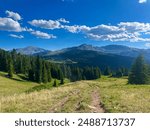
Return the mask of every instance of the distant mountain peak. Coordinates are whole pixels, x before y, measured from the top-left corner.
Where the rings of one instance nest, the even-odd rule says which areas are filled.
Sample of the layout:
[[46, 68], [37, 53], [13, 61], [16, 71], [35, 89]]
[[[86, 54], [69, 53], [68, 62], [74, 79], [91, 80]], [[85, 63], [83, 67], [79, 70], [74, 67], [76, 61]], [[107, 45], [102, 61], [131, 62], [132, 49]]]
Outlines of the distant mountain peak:
[[92, 47], [92, 45], [90, 44], [82, 44], [77, 47]]
[[38, 47], [32, 46], [26, 46], [28, 47], [16, 49], [17, 53], [19, 53], [27, 55], [33, 55], [34, 54], [47, 52], [48, 50], [43, 49]]
[[93, 50], [94, 49], [92, 45], [88, 44], [83, 44], [77, 47], [77, 48], [81, 50]]

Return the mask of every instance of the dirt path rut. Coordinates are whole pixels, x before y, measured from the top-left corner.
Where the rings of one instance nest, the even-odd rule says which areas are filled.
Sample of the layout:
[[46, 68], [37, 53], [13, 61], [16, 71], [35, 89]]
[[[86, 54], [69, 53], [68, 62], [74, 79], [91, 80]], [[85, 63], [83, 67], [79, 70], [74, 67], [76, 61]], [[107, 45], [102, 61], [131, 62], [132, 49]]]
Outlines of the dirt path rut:
[[92, 101], [90, 106], [89, 106], [91, 110], [92, 113], [104, 113], [105, 112], [104, 108], [103, 108], [101, 103], [100, 100], [99, 93], [95, 90], [94, 90], [91, 95]]

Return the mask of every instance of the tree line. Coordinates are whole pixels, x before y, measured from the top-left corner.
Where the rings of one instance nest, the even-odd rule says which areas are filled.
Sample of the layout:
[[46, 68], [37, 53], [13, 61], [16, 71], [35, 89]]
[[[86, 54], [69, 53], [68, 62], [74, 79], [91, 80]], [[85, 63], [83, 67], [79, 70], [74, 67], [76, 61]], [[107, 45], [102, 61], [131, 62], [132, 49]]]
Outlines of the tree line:
[[[27, 80], [33, 81], [39, 83], [47, 83], [52, 81], [52, 79], [58, 79], [58, 81], [59, 79], [61, 84], [64, 84], [64, 79], [67, 78], [71, 81], [87, 80], [91, 80], [100, 78], [102, 74], [108, 76], [117, 77], [128, 76], [128, 83], [131, 84], [150, 84], [150, 65], [146, 64], [142, 55], [138, 56], [131, 68], [130, 73], [127, 68], [121, 67], [116, 70], [111, 70], [110, 66], [106, 66], [102, 73], [99, 67], [88, 67], [90, 66], [84, 67], [72, 66], [64, 64], [58, 64], [52, 63], [46, 60], [42, 59], [38, 56], [35, 57], [31, 56], [21, 55], [23, 54], [18, 53], [14, 50], [10, 52], [2, 50], [0, 50], [0, 71], [3, 71], [8, 73], [7, 77], [12, 78], [13, 78], [13, 74], [24, 74], [27, 78]], [[54, 82], [54, 84], [56, 84], [56, 80]]]
[[37, 57], [23, 55], [19, 53], [16, 52], [16, 50], [14, 50], [10, 52], [2, 50], [0, 50], [0, 71], [3, 71], [8, 73], [8, 75], [6, 75], [10, 78], [13, 78], [13, 74], [24, 74], [27, 78], [27, 80], [33, 81], [39, 83], [47, 83], [52, 81], [52, 79], [56, 79], [60, 80], [61, 85], [62, 84], [64, 83], [64, 79], [67, 78], [71, 80], [72, 81], [84, 80], [88, 80], [97, 79], [101, 77], [101, 70], [97, 67], [85, 67], [81, 68], [76, 66], [71, 66], [64, 64], [58, 64], [52, 63], [46, 60], [40, 58], [40, 56], [35, 56]]
[[135, 60], [131, 68], [131, 70], [129, 74], [128, 81], [129, 84], [150, 84], [150, 65], [146, 63], [143, 56], [141, 55], [139, 55]]

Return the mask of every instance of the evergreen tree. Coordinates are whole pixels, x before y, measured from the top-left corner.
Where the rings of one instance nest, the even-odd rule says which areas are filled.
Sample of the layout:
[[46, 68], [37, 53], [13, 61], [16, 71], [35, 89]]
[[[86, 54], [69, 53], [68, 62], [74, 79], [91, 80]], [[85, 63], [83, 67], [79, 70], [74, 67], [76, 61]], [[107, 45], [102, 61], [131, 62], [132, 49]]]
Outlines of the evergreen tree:
[[13, 64], [11, 56], [9, 56], [8, 59], [8, 77], [11, 78], [13, 77]]
[[45, 62], [43, 60], [43, 64], [42, 75], [42, 81], [43, 83], [47, 83], [48, 82], [48, 78], [47, 73]]
[[28, 77], [30, 81], [35, 81], [35, 74], [36, 70], [35, 72], [36, 67], [35, 69], [35, 63], [34, 59], [30, 59], [30, 67], [28, 71]]
[[48, 82], [51, 82], [52, 78], [51, 72], [51, 68], [49, 63], [46, 63], [46, 67], [47, 71]]
[[28, 73], [28, 77], [30, 81], [34, 81], [35, 77], [34, 76], [34, 72], [31, 68]]
[[96, 79], [101, 78], [101, 72], [99, 68], [97, 67], [95, 68], [94, 69], [94, 75], [93, 79]]
[[16, 71], [17, 73], [17, 68], [18, 70], [17, 65], [17, 60], [18, 62], [17, 57], [17, 53], [15, 49], [13, 49], [10, 54], [12, 59], [12, 61], [14, 68], [13, 68], [15, 73]]
[[55, 87], [57, 87], [57, 82], [55, 78], [53, 85]]
[[53, 79], [54, 78], [59, 79], [58, 73], [58, 69], [56, 65], [53, 65], [51, 69], [51, 74]]
[[123, 74], [123, 76], [128, 76], [129, 75], [129, 71], [126, 67]]
[[64, 79], [63, 77], [60, 81], [60, 84], [64, 84]]
[[67, 72], [66, 78], [70, 79], [72, 75], [70, 66], [67, 66], [66, 74]]
[[77, 67], [73, 68], [72, 67], [72, 72], [70, 73], [72, 73], [71, 77], [71, 81], [78, 81], [82, 80], [82, 75], [81, 70]]
[[58, 72], [59, 76], [60, 84], [64, 84], [64, 77], [62, 72], [59, 68], [59, 72], [58, 70], [59, 74]]
[[0, 50], [0, 70], [3, 71], [8, 72], [8, 55], [6, 51], [2, 50]]
[[35, 68], [36, 71], [35, 76], [36, 82], [41, 83], [42, 81], [42, 62], [39, 56], [38, 55], [36, 62], [36, 70]]
[[61, 69], [63, 73], [64, 77], [67, 77], [67, 67], [64, 63], [61, 68]]
[[63, 74], [61, 70], [62, 69], [58, 69], [58, 78], [60, 81], [63, 77]]
[[129, 76], [128, 81], [130, 84], [144, 84], [148, 83], [148, 72], [147, 74], [148, 70], [147, 72], [148, 69], [144, 61], [144, 59], [142, 55], [141, 55], [137, 57], [133, 65], [132, 66]]
[[118, 78], [123, 76], [123, 71], [122, 73], [123, 70], [122, 69], [118, 69], [116, 72], [116, 76], [114, 77], [118, 77]]
[[110, 67], [107, 66], [104, 71], [104, 75], [107, 75], [105, 76], [111, 75], [111, 72]]

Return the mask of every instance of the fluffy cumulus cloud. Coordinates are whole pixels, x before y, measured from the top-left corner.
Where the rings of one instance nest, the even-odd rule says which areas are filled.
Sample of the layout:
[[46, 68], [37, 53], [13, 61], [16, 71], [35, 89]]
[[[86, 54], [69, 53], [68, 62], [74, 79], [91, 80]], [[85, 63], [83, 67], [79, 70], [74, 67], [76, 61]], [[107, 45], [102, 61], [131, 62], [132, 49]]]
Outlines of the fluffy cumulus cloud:
[[24, 37], [25, 36], [21, 35], [10, 34], [9, 36], [14, 38], [23, 39]]
[[20, 25], [20, 23], [19, 22], [14, 20], [10, 18], [0, 18], [0, 30], [3, 31], [7, 31], [20, 32], [24, 30]]
[[[41, 19], [39, 20], [35, 19], [31, 21], [27, 22], [31, 25], [37, 28], [53, 30], [57, 29], [61, 29], [66, 30], [71, 33], [79, 33], [87, 38], [100, 41], [110, 41], [114, 42], [119, 41], [138, 42], [146, 42], [150, 43], [150, 23], [130, 22], [121, 22], [115, 25], [106, 25], [102, 24], [95, 26], [92, 27], [84, 25], [71, 25], [71, 23], [67, 20], [63, 18], [59, 18], [61, 19], [53, 20], [47, 20]], [[39, 38], [45, 39], [49, 39], [58, 38], [52, 34], [44, 33], [46, 32], [37, 31], [31, 28], [25, 27], [21, 27], [21, 25], [19, 21], [20, 20], [22, 19], [20, 15], [17, 13], [12, 12], [10, 11], [6, 11], [6, 13], [8, 16], [9, 17], [0, 18], [0, 31], [19, 32], [25, 31]], [[18, 35], [10, 34], [11, 37], [19, 38], [23, 38], [23, 36], [22, 35]], [[148, 46], [148, 44], [144, 45], [147, 46]]]
[[139, 32], [146, 32], [150, 30], [150, 23], [146, 23], [132, 22], [122, 22], [117, 25], [122, 28], [123, 28], [128, 31], [132, 32], [136, 32], [134, 31]]
[[66, 25], [62, 27], [64, 28], [63, 29], [67, 30], [72, 33], [86, 32], [90, 31], [90, 27], [88, 27], [84, 25], [80, 26], [78, 25], [70, 26]]
[[[35, 36], [39, 38], [46, 39], [50, 39], [55, 38], [57, 37], [51, 34], [45, 33], [40, 31], [36, 31], [31, 28], [25, 27], [21, 27], [21, 25], [19, 21], [20, 20], [22, 19], [20, 15], [17, 13], [10, 11], [7, 10], [5, 13], [7, 14], [7, 17], [0, 17], [0, 31], [17, 32], [24, 32], [22, 31], [28, 32]], [[62, 18], [60, 19], [56, 21], [49, 20], [51, 21], [40, 20], [38, 21], [34, 20], [30, 23], [33, 24], [35, 26], [43, 28], [53, 29], [60, 28], [61, 23], [68, 23], [70, 22], [66, 20]], [[10, 37], [17, 38], [21, 39], [25, 37], [23, 35], [9, 34]]]
[[145, 3], [148, 1], [146, 0], [139, 0], [139, 2], [140, 4]]
[[68, 23], [70, 22], [64, 19], [65, 18], [61, 18], [57, 20], [41, 20], [43, 19], [39, 20], [34, 20], [27, 22], [33, 26], [42, 28], [47, 29], [52, 29], [50, 30], [63, 28], [62, 22], [63, 23]]
[[48, 39], [52, 39], [57, 37], [52, 34], [45, 33], [40, 31], [32, 31], [31, 34], [36, 36], [37, 38]]
[[145, 41], [150, 41], [150, 39], [148, 38], [144, 38], [140, 37], [142, 34], [147, 32], [150, 31], [150, 24], [147, 23], [143, 24], [145, 23], [131, 22], [122, 22], [120, 23], [116, 26], [112, 26], [102, 25], [95, 27], [91, 28], [90, 32], [87, 33], [89, 33], [88, 35], [92, 38], [96, 39], [97, 40], [102, 40], [106, 41], [104, 40], [115, 41], [128, 41], [132, 42]]
[[102, 41], [110, 41], [114, 42], [119, 41], [140, 42], [149, 42], [150, 40], [150, 38], [144, 38], [141, 36], [145, 35], [149, 35], [150, 33], [150, 23], [131, 22], [121, 22], [118, 24], [113, 26], [111, 25], [105, 25], [103, 24], [92, 27], [91, 27], [84, 25], [68, 25], [69, 21], [66, 20], [62, 18], [58, 20], [35, 20], [28, 22], [33, 26], [38, 27], [46, 29], [54, 30], [55, 29], [62, 29], [66, 30], [71, 33], [80, 33], [84, 35], [88, 38], [95, 40]]
[[61, 18], [57, 20], [60, 22], [65, 23], [71, 23], [69, 21], [63, 18]]
[[103, 41], [110, 41], [114, 42], [119, 41], [139, 42], [140, 41], [150, 41], [150, 38], [142, 38], [142, 35], [148, 35], [150, 31], [150, 23], [146, 23], [132, 22], [122, 22], [115, 26], [107, 25], [101, 24], [103, 25], [98, 25], [93, 27], [89, 27], [84, 25], [85, 26], [76, 26], [78, 25], [72, 26], [64, 26], [65, 29], [72, 33], [81, 33], [85, 35], [89, 38], [96, 40]]
[[8, 16], [9, 17], [17, 21], [22, 19], [20, 15], [17, 13], [10, 11], [6, 10], [8, 11], [5, 12]]

